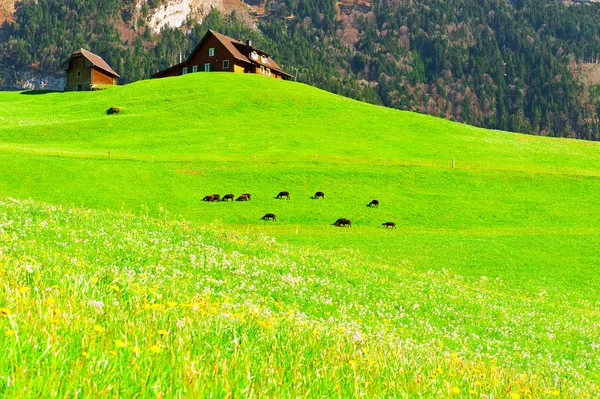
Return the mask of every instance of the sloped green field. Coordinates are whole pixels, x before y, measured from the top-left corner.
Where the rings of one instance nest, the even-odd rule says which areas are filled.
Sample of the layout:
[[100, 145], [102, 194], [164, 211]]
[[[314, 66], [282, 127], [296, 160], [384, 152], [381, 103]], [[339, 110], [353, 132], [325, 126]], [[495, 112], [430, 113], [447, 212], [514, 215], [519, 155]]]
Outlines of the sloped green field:
[[[203, 73], [150, 81], [89, 93], [0, 93], [0, 198], [33, 199], [34, 203], [5, 200], [0, 211], [4, 218], [0, 233], [12, 243], [2, 246], [0, 308], [8, 309], [3, 321], [10, 352], [6, 354], [0, 388], [14, 395], [25, 385], [39, 393], [45, 382], [23, 370], [23, 362], [56, 353], [41, 376], [63, 379], [67, 364], [92, 361], [108, 365], [102, 377], [111, 388], [103, 391], [83, 363], [72, 374], [73, 387], [52, 386], [69, 397], [82, 380], [85, 394], [164, 396], [206, 395], [209, 391], [249, 396], [465, 396], [485, 394], [495, 397], [598, 396], [600, 353], [597, 341], [599, 291], [600, 147], [597, 143], [543, 138], [483, 130], [431, 117], [367, 105], [302, 85], [244, 75]], [[252, 274], [237, 273], [220, 259], [197, 267], [188, 255], [208, 257], [212, 250], [246, 254]], [[252, 201], [207, 203], [200, 199], [212, 193], [252, 193]], [[182, 307], [202, 300], [211, 305], [208, 319]], [[267, 362], [270, 347], [281, 343], [281, 359]], [[330, 226], [340, 216], [353, 220], [351, 229]], [[239, 353], [233, 343], [232, 330], [247, 338]], [[178, 270], [188, 279], [176, 284], [164, 275]], [[142, 375], [144, 361], [154, 364], [157, 374]], [[102, 319], [87, 303], [102, 300]], [[302, 281], [297, 288], [280, 287], [281, 280]], [[252, 316], [257, 303], [267, 309], [268, 316]], [[277, 223], [260, 220], [267, 211], [277, 214]], [[274, 199], [280, 190], [292, 193], [290, 201]], [[117, 116], [104, 113], [111, 105], [123, 109]], [[34, 262], [38, 268], [32, 275], [21, 270]], [[397, 230], [379, 227], [385, 221], [395, 221]], [[315, 191], [325, 191], [325, 200], [311, 199]], [[299, 323], [295, 312], [301, 312], [311, 327]], [[379, 209], [365, 207], [373, 198], [380, 201]], [[70, 337], [54, 345], [52, 335]], [[286, 245], [271, 245], [265, 234]], [[144, 270], [162, 270], [146, 279]], [[345, 322], [363, 329], [359, 336]], [[68, 207], [54, 212], [49, 203]], [[137, 320], [130, 333], [125, 321]], [[186, 330], [176, 333], [181, 318]], [[49, 296], [59, 305], [45, 305]], [[169, 310], [165, 301], [178, 303]]]

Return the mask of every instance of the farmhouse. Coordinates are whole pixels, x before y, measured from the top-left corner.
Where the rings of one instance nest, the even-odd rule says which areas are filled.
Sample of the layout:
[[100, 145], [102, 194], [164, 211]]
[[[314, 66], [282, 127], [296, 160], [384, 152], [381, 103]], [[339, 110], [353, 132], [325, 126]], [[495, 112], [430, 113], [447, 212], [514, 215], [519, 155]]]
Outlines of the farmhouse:
[[73, 53], [65, 63], [64, 62], [61, 68], [67, 72], [65, 91], [75, 91], [92, 90], [99, 84], [115, 85], [117, 80], [120, 76], [100, 57], [84, 49], [79, 49]]
[[261, 74], [272, 78], [288, 80], [293, 77], [287, 73], [271, 58], [269, 53], [253, 47], [251, 41], [241, 42], [214, 31], [210, 29], [186, 60], [154, 74], [153, 78], [159, 78], [182, 75], [201, 71], [208, 72], [212, 71]]

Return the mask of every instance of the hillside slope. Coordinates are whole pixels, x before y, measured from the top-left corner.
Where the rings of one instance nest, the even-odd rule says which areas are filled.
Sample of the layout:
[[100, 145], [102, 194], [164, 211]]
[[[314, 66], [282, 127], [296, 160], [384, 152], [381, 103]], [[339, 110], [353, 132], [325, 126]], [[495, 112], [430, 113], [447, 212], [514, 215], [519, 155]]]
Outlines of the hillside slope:
[[[141, 203], [150, 207], [151, 215], [157, 215], [159, 205], [172, 214], [201, 222], [258, 228], [289, 241], [337, 248], [349, 245], [391, 260], [411, 258], [423, 269], [449, 267], [475, 277], [498, 273], [506, 262], [514, 269], [517, 284], [544, 286], [562, 281], [574, 269], [587, 262], [585, 255], [597, 243], [600, 161], [599, 144], [572, 140], [550, 139], [484, 130], [423, 115], [364, 104], [300, 84], [270, 80], [257, 76], [203, 73], [183, 77], [140, 82], [99, 92], [30, 94], [0, 93], [3, 109], [0, 133], [0, 188], [5, 195], [104, 209], [126, 209], [139, 212]], [[251, 203], [202, 203], [206, 194], [253, 193]], [[343, 216], [354, 220], [352, 232], [331, 235], [330, 223]], [[395, 221], [406, 235], [389, 235], [376, 227], [386, 221]], [[541, 256], [554, 271], [550, 274], [527, 266]], [[267, 225], [259, 220], [267, 211], [278, 214], [279, 223]], [[291, 201], [276, 201], [272, 198], [280, 191], [291, 191]], [[490, 248], [499, 253], [509, 250], [512, 256], [505, 260], [490, 254]], [[122, 114], [106, 116], [105, 110], [112, 106], [122, 107]], [[364, 206], [375, 197], [383, 204], [378, 210]], [[325, 191], [326, 201], [311, 200], [315, 191]], [[441, 248], [431, 244], [441, 234], [447, 244]], [[514, 252], [515, 242], [533, 249]], [[565, 232], [584, 235], [575, 240], [564, 236]], [[596, 283], [596, 276], [583, 285]]]
[[[0, 278], [0, 321], [5, 343], [16, 350], [0, 353], [0, 365], [16, 364], [18, 356], [31, 355], [20, 342], [36, 347], [48, 341], [55, 356], [42, 366], [44, 381], [11, 366], [5, 370], [33, 395], [66, 374], [92, 397], [100, 392], [85, 366], [63, 366], [96, 362], [107, 365], [105, 395], [151, 395], [138, 374], [147, 364], [161, 365], [145, 378], [166, 395], [262, 391], [281, 397], [293, 392], [341, 396], [490, 395], [497, 397], [597, 397], [600, 354], [597, 338], [600, 274], [600, 143], [553, 139], [481, 129], [433, 117], [366, 104], [300, 84], [247, 75], [200, 73], [181, 77], [140, 82], [96, 92], [58, 93], [0, 93]], [[201, 202], [201, 198], [214, 193], [252, 193], [252, 202]], [[330, 226], [340, 216], [352, 219], [352, 228]], [[277, 223], [260, 220], [267, 211], [277, 214]], [[273, 198], [284, 189], [292, 194], [289, 201]], [[396, 221], [397, 230], [379, 227], [385, 221]], [[123, 109], [119, 115], [105, 114], [112, 105]], [[317, 191], [325, 191], [324, 201], [310, 198]], [[374, 198], [380, 201], [379, 209], [365, 207]], [[0, 392], [19, 393], [0, 383]]]
[[557, 0], [459, 0], [452, 2], [442, 0], [399, 2], [371, 1], [301, 0], [248, 1], [252, 6], [237, 0], [125, 0], [88, 0], [66, 4], [61, 0], [48, 0], [41, 2], [19, 2], [13, 22], [0, 26], [0, 88], [64, 87], [54, 74], [60, 73], [60, 66], [75, 49], [84, 47], [100, 55], [122, 76], [121, 84], [148, 78], [154, 73], [176, 63], [181, 54], [188, 55], [209, 27], [240, 40], [251, 39], [256, 46], [273, 54], [276, 61], [291, 73], [298, 71], [301, 81], [339, 94], [399, 109], [413, 110], [484, 127], [543, 135], [597, 140], [600, 136], [600, 103], [581, 83], [589, 80], [588, 69], [600, 61], [600, 25], [597, 19], [600, 5], [591, 3], [568, 6]]

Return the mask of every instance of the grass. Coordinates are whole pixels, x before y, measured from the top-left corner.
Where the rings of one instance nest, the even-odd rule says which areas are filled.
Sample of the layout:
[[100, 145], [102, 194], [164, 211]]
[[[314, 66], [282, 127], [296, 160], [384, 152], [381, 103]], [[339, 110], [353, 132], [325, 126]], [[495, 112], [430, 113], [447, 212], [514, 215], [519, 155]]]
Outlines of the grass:
[[[12, 366], [4, 371], [5, 392], [14, 395], [23, 387], [38, 393], [47, 381], [15, 371], [56, 336], [65, 336], [42, 375], [57, 378], [54, 388], [59, 395], [72, 396], [76, 385], [86, 384], [83, 395], [204, 396], [210, 391], [248, 396], [425, 396], [486, 394], [495, 397], [598, 397], [600, 353], [597, 342], [600, 197], [600, 146], [596, 143], [488, 131], [435, 118], [363, 104], [303, 85], [251, 76], [213, 73], [150, 81], [88, 93], [53, 93], [34, 95], [0, 92], [0, 197], [30, 199], [35, 202], [4, 200], [0, 211], [12, 243], [2, 246], [0, 305], [12, 313], [4, 318], [8, 344], [29, 343], [5, 355]], [[253, 193], [251, 203], [202, 203], [201, 197], [214, 193]], [[211, 253], [247, 255], [240, 273], [206, 259]], [[107, 367], [102, 377], [85, 374], [89, 359]], [[50, 309], [56, 307], [66, 315], [54, 333]], [[353, 220], [351, 230], [330, 226], [340, 216]], [[201, 267], [190, 261], [190, 242], [200, 249]], [[176, 309], [143, 309], [164, 301], [177, 302]], [[18, 271], [35, 261], [39, 279]], [[201, 299], [211, 310], [199, 314], [191, 308]], [[232, 350], [232, 336], [246, 338], [240, 350]], [[259, 220], [266, 212], [276, 213], [278, 223]], [[291, 192], [291, 201], [272, 198], [282, 190]], [[46, 306], [47, 288], [56, 293], [53, 306]], [[81, 359], [82, 346], [93, 338], [88, 357]], [[96, 275], [110, 272], [103, 284], [91, 283]], [[384, 221], [396, 221], [397, 230], [379, 228]], [[377, 210], [364, 206], [375, 197], [382, 203]], [[123, 109], [120, 115], [105, 115], [111, 105]], [[116, 338], [127, 343], [127, 352], [114, 347]], [[325, 191], [325, 201], [310, 198], [317, 191]], [[140, 370], [153, 363], [155, 371], [146, 375]], [[60, 384], [67, 372], [73, 388]], [[102, 313], [88, 301], [103, 301]], [[105, 330], [99, 335], [92, 330], [97, 323]], [[278, 357], [269, 350], [282, 344]], [[128, 291], [131, 301], [118, 299]], [[81, 362], [71, 371], [64, 365]], [[185, 280], [171, 279], [181, 272]], [[150, 353], [155, 344], [162, 352]]]
[[598, 376], [597, 338], [600, 314], [552, 302], [542, 292], [530, 297], [512, 295], [510, 283], [483, 278], [473, 284], [448, 271], [419, 273], [406, 271], [405, 261], [393, 266], [365, 261], [353, 251], [317, 251], [281, 245], [262, 234], [241, 235], [167, 220], [46, 205], [7, 199], [0, 202], [0, 232], [2, 236], [0, 272], [7, 307], [0, 309], [3, 350], [0, 354], [0, 392], [4, 397], [37, 396], [93, 397], [104, 396], [190, 397], [207, 396], [290, 397], [413, 397], [417, 396], [556, 397], [596, 397], [599, 392], [593, 381]]

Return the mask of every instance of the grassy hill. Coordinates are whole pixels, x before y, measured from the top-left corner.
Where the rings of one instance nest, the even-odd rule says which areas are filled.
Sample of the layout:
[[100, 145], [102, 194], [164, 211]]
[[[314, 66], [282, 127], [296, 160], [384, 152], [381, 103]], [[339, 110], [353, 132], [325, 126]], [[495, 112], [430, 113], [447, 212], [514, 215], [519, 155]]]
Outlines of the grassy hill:
[[[158, 372], [147, 377], [162, 395], [201, 394], [211, 389], [276, 396], [302, 392], [307, 396], [442, 395], [492, 394], [496, 397], [597, 396], [600, 358], [598, 332], [600, 213], [600, 147], [597, 143], [536, 137], [484, 130], [431, 117], [363, 104], [303, 85], [253, 76], [211, 73], [148, 81], [91, 93], [0, 93], [0, 197], [31, 199], [36, 202], [2, 201], [0, 232], [10, 239], [0, 250], [0, 274], [6, 282], [0, 298], [0, 307], [12, 310], [3, 323], [8, 332], [23, 324], [28, 344], [46, 342], [48, 336], [35, 331], [62, 331], [41, 313], [51, 289], [65, 316], [61, 328], [75, 330], [72, 341], [89, 341], [98, 322], [109, 336], [87, 352], [96, 361], [113, 365], [104, 375], [112, 393], [152, 395], [129, 362], [160, 365]], [[201, 299], [216, 305], [211, 317], [205, 319], [186, 310], [177, 316], [155, 309], [153, 315], [139, 313], [144, 304], [192, 304]], [[64, 351], [46, 366], [50, 375], [81, 356], [81, 347], [63, 341]], [[223, 314], [247, 314], [253, 305], [286, 320], [282, 325], [262, 319], [223, 321]], [[143, 340], [147, 352], [110, 359], [116, 338], [132, 349], [134, 337]], [[205, 194], [253, 193], [252, 202], [203, 203]], [[248, 275], [239, 267], [217, 267], [226, 263], [212, 252], [247, 255]], [[16, 364], [36, 351], [17, 346], [4, 364]], [[270, 368], [264, 360], [275, 343], [282, 342], [280, 363]], [[101, 392], [83, 368], [72, 377], [90, 384], [88, 393]], [[91, 300], [103, 301], [103, 324], [94, 318], [98, 309], [84, 305]], [[42, 390], [42, 382], [22, 373], [18, 382]], [[148, 327], [116, 337], [133, 319]], [[351, 230], [330, 226], [340, 216], [354, 221]], [[39, 279], [21, 271], [30, 263], [39, 266]], [[196, 328], [175, 334], [180, 317]], [[150, 351], [155, 344], [170, 355], [157, 360]], [[259, 380], [234, 370], [247, 363]], [[278, 223], [259, 220], [267, 211], [277, 214]], [[291, 192], [291, 201], [272, 198], [283, 189]], [[191, 259], [190, 244], [202, 259], [200, 268]], [[236, 337], [247, 336], [245, 349], [237, 351]], [[304, 315], [306, 324], [285, 318], [291, 313]], [[397, 231], [379, 227], [384, 221], [396, 221]], [[159, 337], [152, 328], [169, 331], [168, 342]], [[117, 116], [104, 113], [111, 105], [123, 109]], [[365, 207], [374, 197], [382, 203], [378, 209]], [[351, 326], [359, 326], [373, 352]], [[325, 201], [310, 198], [317, 191], [325, 191]], [[325, 368], [316, 370], [305, 365], [316, 360]], [[16, 346], [15, 334], [7, 334], [5, 342]], [[308, 325], [322, 332], [309, 338]], [[121, 384], [116, 381], [116, 373], [127, 373]], [[205, 380], [210, 369], [219, 378]], [[41, 202], [70, 208], [57, 210]], [[229, 361], [213, 357], [227, 352]], [[286, 245], [273, 244], [264, 234]], [[94, 275], [104, 284], [91, 284]], [[169, 389], [166, 379], [177, 379]]]

